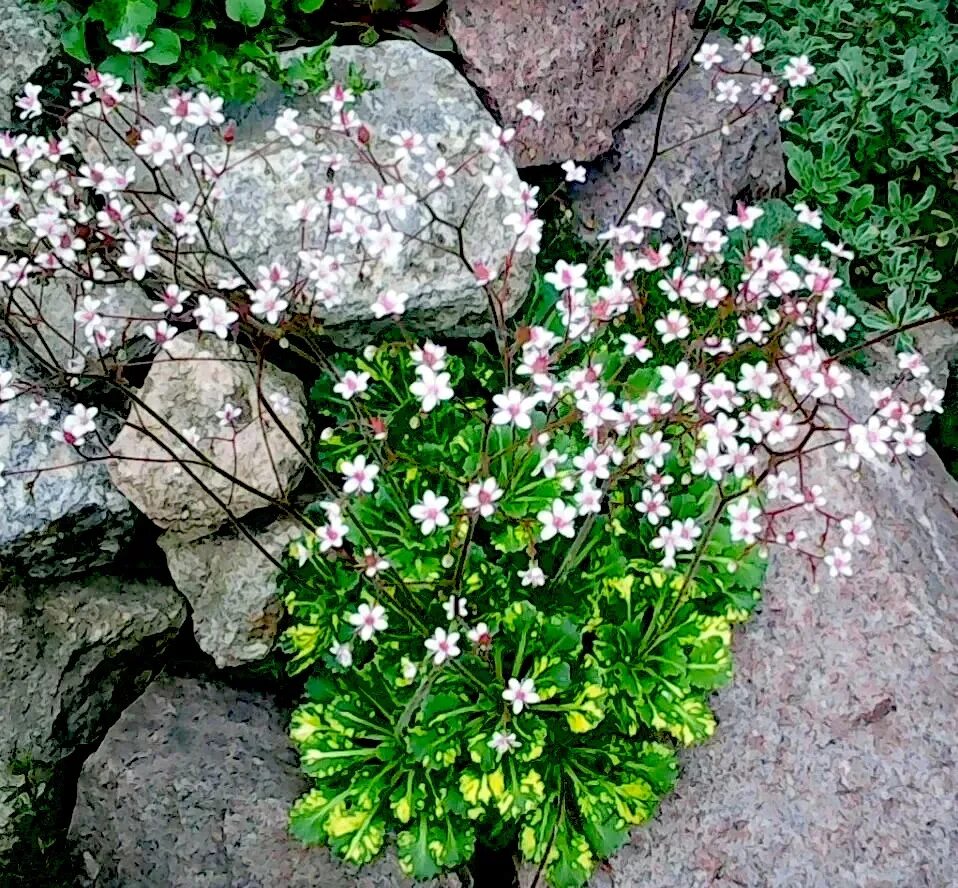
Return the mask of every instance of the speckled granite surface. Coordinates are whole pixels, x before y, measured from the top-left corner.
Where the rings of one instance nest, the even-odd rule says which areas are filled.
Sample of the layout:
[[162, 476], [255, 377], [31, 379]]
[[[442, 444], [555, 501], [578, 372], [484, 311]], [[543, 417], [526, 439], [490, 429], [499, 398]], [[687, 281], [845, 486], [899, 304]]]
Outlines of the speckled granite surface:
[[631, 843], [592, 883], [603, 888], [718, 888], [772, 886], [786, 888], [895, 888], [958, 885], [955, 726], [958, 674], [955, 646], [958, 609], [958, 486], [933, 453], [910, 463], [909, 469], [863, 470], [859, 478], [834, 471], [831, 458], [819, 453], [809, 469], [838, 511], [861, 508], [876, 519], [872, 544], [854, 576], [839, 581], [820, 576], [817, 588], [798, 556], [779, 550], [772, 558], [762, 611], [737, 633], [735, 681], [715, 698], [721, 724], [713, 741], [684, 755], [684, 775], [652, 824], [635, 832]]

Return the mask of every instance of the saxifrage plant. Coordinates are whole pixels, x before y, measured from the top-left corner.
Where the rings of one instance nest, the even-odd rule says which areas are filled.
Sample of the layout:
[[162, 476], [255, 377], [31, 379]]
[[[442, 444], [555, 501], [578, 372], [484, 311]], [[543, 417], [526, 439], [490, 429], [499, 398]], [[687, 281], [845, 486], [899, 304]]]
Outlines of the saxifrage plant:
[[[903, 350], [894, 386], [856, 398], [862, 386], [822, 345], [845, 340], [856, 321], [839, 302], [838, 245], [791, 251], [766, 239], [782, 225], [759, 208], [740, 203], [729, 216], [697, 199], [682, 203], [676, 238], [663, 237], [664, 213], [641, 206], [604, 234], [589, 263], [554, 262], [517, 318], [511, 274], [520, 256], [540, 251], [542, 236], [538, 190], [518, 181], [504, 154], [543, 113], [532, 102], [520, 102], [518, 125], [475, 134], [475, 150], [454, 163], [415, 131], [379, 132], [361, 118], [352, 91], [338, 83], [320, 98], [330, 115], [281, 110], [269, 140], [296, 150], [334, 139], [327, 182], [318, 195], [287, 208], [302, 232], [298, 252], [252, 269], [241, 258], [217, 255], [234, 273], [220, 278], [204, 271], [224, 176], [260, 152], [243, 153], [215, 95], [175, 93], [152, 121], [117, 78], [89, 71], [72, 99], [84, 142], [102, 140], [105, 161], [79, 159], [66, 138], [0, 134], [0, 151], [18, 175], [2, 196], [1, 332], [34, 362], [26, 372], [0, 368], [0, 405], [28, 399], [31, 419], [82, 461], [136, 458], [113, 450], [101, 427], [121, 394], [137, 404], [135, 344], [163, 354], [181, 333], [240, 340], [257, 353], [251, 374], [283, 346], [316, 366], [314, 402], [323, 433], [306, 466], [326, 496], [304, 512], [292, 498], [261, 497], [302, 524], [284, 583], [293, 624], [284, 638], [293, 671], [309, 671], [306, 700], [293, 717], [292, 734], [314, 787], [293, 807], [291, 829], [307, 843], [326, 843], [355, 864], [370, 860], [394, 832], [405, 870], [424, 877], [469, 861], [476, 841], [514, 843], [554, 886], [579, 886], [651, 811], [676, 778], [674, 747], [704, 740], [715, 730], [707, 696], [730, 677], [730, 628], [755, 606], [765, 546], [786, 544], [835, 577], [851, 574], [854, 552], [869, 545], [870, 518], [836, 513], [802, 469], [811, 452], [833, 448], [852, 469], [864, 460], [904, 459], [925, 449], [914, 418], [942, 404], [920, 355]], [[438, 220], [445, 236], [434, 243], [471, 273], [476, 299], [490, 306], [489, 337], [466, 344], [434, 343], [414, 334], [417, 295], [383, 289], [371, 304], [369, 318], [392, 321], [386, 333], [359, 355], [324, 347], [322, 319], [357, 275], [398, 266], [407, 247], [430, 235], [420, 217]], [[288, 396], [260, 387], [255, 403], [225, 403], [200, 427], [163, 429], [188, 455], [169, 459], [205, 492], [196, 468], [232, 476], [208, 448], [257, 424], [283, 430]], [[508, 197], [512, 249], [494, 265], [465, 248], [464, 221], [488, 192]], [[84, 345], [63, 366], [46, 339], [61, 330], [43, 317], [48, 284], [69, 300]], [[123, 315], [98, 286], [139, 286], [151, 300], [149, 316]], [[475, 194], [461, 218], [446, 218], [439, 196], [463, 180]], [[42, 90], [29, 84], [17, 103], [25, 120], [44, 114]], [[65, 382], [53, 405], [39, 396], [34, 365]], [[756, 101], [781, 97], [781, 86], [756, 80]], [[0, 486], [37, 469], [0, 466]], [[808, 208], [798, 208], [793, 224], [814, 230]], [[373, 185], [355, 185], [349, 172], [374, 171]], [[797, 77], [812, 74], [807, 59], [788, 62]], [[714, 46], [696, 52], [698, 63], [715, 66]], [[585, 175], [571, 160], [563, 166], [570, 182]]]

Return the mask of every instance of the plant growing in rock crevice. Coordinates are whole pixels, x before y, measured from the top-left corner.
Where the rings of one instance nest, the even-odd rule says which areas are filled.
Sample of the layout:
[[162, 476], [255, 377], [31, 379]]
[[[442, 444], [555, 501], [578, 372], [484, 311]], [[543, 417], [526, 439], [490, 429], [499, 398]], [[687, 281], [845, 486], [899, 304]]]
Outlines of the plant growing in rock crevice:
[[[555, 886], [578, 885], [650, 815], [676, 778], [675, 747], [703, 741], [715, 730], [708, 694], [730, 678], [730, 629], [755, 607], [766, 546], [788, 544], [837, 577], [852, 571], [852, 552], [869, 544], [867, 515], [837, 515], [803, 477], [803, 456], [833, 446], [850, 463], [919, 454], [925, 445], [913, 419], [941, 403], [916, 354], [902, 354], [900, 380], [863, 409], [852, 378], [818, 340], [844, 340], [855, 319], [839, 304], [834, 253], [790, 252], [766, 239], [771, 220], [758, 208], [740, 203], [728, 216], [698, 200], [682, 204], [678, 239], [663, 238], [664, 213], [638, 206], [604, 234], [591, 266], [559, 260], [538, 280], [535, 295], [519, 315], [521, 269], [542, 242], [537, 190], [517, 181], [507, 151], [542, 114], [532, 102], [519, 103], [517, 127], [489, 129], [455, 163], [415, 131], [379, 132], [360, 116], [350, 88], [336, 83], [322, 97], [328, 116], [281, 111], [269, 139], [290, 152], [333, 141], [320, 161], [331, 175], [316, 195], [288, 207], [300, 238], [294, 256], [274, 256], [254, 270], [213, 234], [220, 199], [237, 167], [262, 161], [266, 148], [244, 154], [216, 96], [173, 94], [157, 119], [113, 77], [92, 72], [77, 87], [75, 128], [99, 146], [106, 159], [76, 158], [65, 140], [0, 136], [0, 151], [14, 160], [16, 181], [3, 196], [5, 237], [13, 246], [0, 263], [5, 332], [33, 362], [72, 384], [84, 400], [67, 410], [45, 405], [29, 372], [0, 371], [0, 400], [33, 399], [37, 421], [81, 459], [137, 460], [104, 437], [94, 383], [125, 394], [134, 406], [126, 424], [162, 448], [152, 462], [184, 474], [242, 530], [234, 496], [217, 493], [211, 474], [302, 522], [284, 582], [293, 623], [285, 639], [293, 671], [312, 671], [291, 731], [314, 787], [292, 810], [292, 830], [307, 843], [326, 843], [355, 864], [370, 860], [394, 832], [404, 869], [422, 878], [468, 861], [477, 837], [517, 848]], [[415, 334], [418, 294], [382, 287], [367, 317], [392, 323], [361, 353], [330, 351], [317, 336], [350, 284], [392, 267], [425, 240], [460, 271], [489, 315], [487, 340], [442, 345]], [[255, 397], [215, 404], [204, 427], [183, 429], [128, 381], [144, 336], [161, 355], [152, 363], [206, 359], [181, 344], [241, 338], [249, 350], [231, 357], [251, 376]], [[303, 510], [281, 482], [276, 493], [253, 486], [227, 457], [249, 431], [284, 435], [326, 496]], [[324, 430], [313, 453], [291, 425], [289, 394], [266, 384], [265, 357], [281, 347], [315, 366], [314, 411]], [[503, 201], [507, 250], [495, 259], [465, 236], [471, 212], [491, 196]], [[147, 310], [126, 310], [106, 288], [123, 284], [149, 297]], [[473, 195], [462, 214], [450, 218], [445, 196], [463, 182]], [[19, 105], [27, 118], [42, 113], [42, 98], [28, 87]], [[81, 348], [51, 318], [67, 299], [70, 334], [82, 329]], [[780, 84], [756, 80], [756, 102], [780, 98]], [[818, 520], [814, 535], [791, 522], [797, 514]], [[714, 48], [702, 45], [696, 61], [713, 66]], [[0, 466], [0, 481], [16, 480], [21, 470]], [[792, 76], [812, 73], [796, 58]], [[569, 161], [570, 182], [585, 173]]]

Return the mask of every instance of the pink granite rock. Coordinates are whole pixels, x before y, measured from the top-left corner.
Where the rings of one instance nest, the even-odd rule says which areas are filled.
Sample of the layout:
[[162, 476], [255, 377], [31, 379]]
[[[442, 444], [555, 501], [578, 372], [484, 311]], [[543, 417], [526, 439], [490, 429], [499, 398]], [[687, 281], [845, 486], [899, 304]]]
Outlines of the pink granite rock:
[[678, 0], [518, 0], [448, 0], [447, 27], [465, 63], [466, 74], [484, 93], [491, 108], [507, 123], [517, 118], [516, 103], [527, 97], [544, 107], [546, 120], [531, 129], [516, 153], [516, 165], [525, 166], [557, 162], [572, 158], [582, 161], [594, 158], [611, 147], [614, 129], [633, 115], [678, 62], [694, 40], [691, 25], [695, 5]]
[[[757, 199], [776, 193], [785, 183], [785, 169], [776, 108], [765, 103], [745, 115], [715, 101], [714, 75], [694, 63], [685, 71], [666, 98], [657, 149], [655, 137], [664, 89], [654, 97], [653, 101], [616, 133], [612, 150], [591, 168], [585, 185], [575, 187], [573, 201], [584, 232], [596, 232], [616, 223], [626, 208], [655, 148], [657, 156], [631, 207], [656, 206], [672, 217], [683, 200], [704, 199], [722, 211], [731, 211], [738, 197]], [[739, 83], [746, 95], [761, 67], [756, 62], [746, 63], [743, 73], [726, 77]], [[716, 33], [708, 39], [718, 43], [725, 58], [734, 58], [731, 42]]]

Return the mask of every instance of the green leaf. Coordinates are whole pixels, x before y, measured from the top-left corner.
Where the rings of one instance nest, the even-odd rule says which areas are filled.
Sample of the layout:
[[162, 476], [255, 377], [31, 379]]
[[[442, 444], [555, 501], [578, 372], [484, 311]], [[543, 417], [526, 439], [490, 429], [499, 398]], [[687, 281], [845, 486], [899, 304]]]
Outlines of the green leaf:
[[266, 0], [226, 0], [226, 14], [232, 20], [249, 27], [254, 27], [260, 24], [265, 16], [266, 6]]
[[110, 39], [121, 39], [131, 34], [144, 36], [149, 28], [155, 21], [157, 14], [157, 5], [155, 0], [127, 0], [122, 8], [122, 12], [115, 26], [110, 33]]
[[298, 0], [298, 8], [305, 13], [312, 13], [316, 12], [322, 8], [326, 0]]
[[86, 20], [80, 19], [72, 26], [64, 30], [61, 36], [61, 44], [66, 53], [82, 62], [89, 64], [91, 60], [86, 43]]
[[170, 29], [162, 28], [155, 28], [149, 34], [149, 39], [155, 44], [144, 55], [145, 59], [154, 64], [163, 66], [175, 64], [179, 59], [181, 51], [181, 43], [179, 35]]

